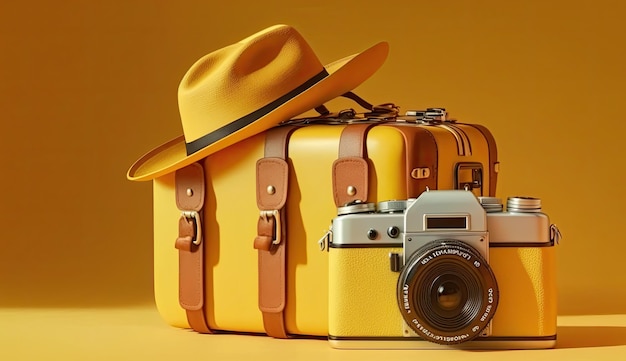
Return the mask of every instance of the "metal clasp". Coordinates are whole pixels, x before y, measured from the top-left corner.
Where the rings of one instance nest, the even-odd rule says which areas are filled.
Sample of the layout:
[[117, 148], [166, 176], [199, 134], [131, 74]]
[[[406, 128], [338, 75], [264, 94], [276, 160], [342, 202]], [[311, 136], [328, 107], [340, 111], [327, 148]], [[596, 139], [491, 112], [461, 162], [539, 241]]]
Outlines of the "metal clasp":
[[274, 231], [275, 237], [271, 243], [276, 245], [280, 244], [282, 237], [282, 227], [280, 214], [280, 210], [265, 210], [260, 212], [260, 217], [268, 223], [271, 217], [275, 219], [275, 233]]
[[415, 122], [419, 123], [432, 124], [438, 123], [445, 122], [449, 121], [447, 117], [447, 112], [445, 108], [428, 108], [425, 110], [408, 110], [405, 115], [409, 117], [415, 117], [409, 122]]
[[454, 175], [454, 181], [455, 189], [463, 189], [472, 191], [476, 190], [475, 194], [478, 196], [483, 196], [483, 171], [482, 164], [477, 162], [461, 162], [456, 164]]
[[562, 239], [562, 235], [560, 231], [556, 225], [555, 224], [551, 224], [550, 227], [550, 241], [554, 243], [555, 244], [559, 244], [561, 239]]
[[202, 233], [200, 217], [198, 212], [196, 211], [183, 211], [182, 216], [189, 220], [192, 220], [195, 226], [195, 230], [193, 239], [192, 243], [195, 245], [200, 245], [202, 242]]
[[329, 228], [324, 234], [318, 241], [318, 243], [320, 251], [324, 251], [324, 250], [328, 251], [332, 242], [332, 234], [333, 236], [332, 227], [332, 223], [330, 227], [329, 225]]
[[431, 172], [429, 167], [417, 167], [419, 168], [414, 168], [411, 172], [411, 177], [415, 179], [425, 179], [430, 177]]

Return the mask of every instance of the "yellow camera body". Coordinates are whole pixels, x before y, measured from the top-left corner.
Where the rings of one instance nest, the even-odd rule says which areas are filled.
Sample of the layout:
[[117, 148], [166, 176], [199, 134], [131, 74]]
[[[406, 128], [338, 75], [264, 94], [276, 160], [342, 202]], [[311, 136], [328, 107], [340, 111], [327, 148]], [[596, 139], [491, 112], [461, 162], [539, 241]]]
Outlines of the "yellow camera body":
[[[434, 348], [449, 347], [487, 349], [521, 349], [553, 347], [556, 341], [556, 275], [555, 244], [558, 240], [558, 229], [549, 224], [547, 216], [540, 212], [535, 199], [521, 199], [530, 205], [529, 209], [517, 209], [509, 202], [509, 211], [479, 211], [480, 203], [486, 208], [494, 203], [492, 199], [477, 199], [468, 191], [433, 191], [424, 193], [417, 201], [409, 200], [407, 210], [379, 210], [375, 213], [351, 213], [347, 210], [333, 222], [333, 240], [329, 252], [329, 338], [332, 346], [338, 348]], [[486, 262], [494, 280], [493, 294], [476, 292], [473, 299], [472, 289], [480, 289], [487, 281], [474, 265], [479, 262]], [[457, 255], [455, 243], [461, 243], [469, 262]], [[422, 321], [437, 313], [441, 316], [425, 328]], [[406, 244], [418, 241], [422, 235], [429, 239], [412, 248]], [[458, 292], [439, 294], [446, 284]], [[414, 283], [411, 292], [403, 292], [403, 285]], [[450, 295], [457, 296], [457, 303], [449, 307]], [[407, 312], [419, 313], [420, 307], [426, 314], [421, 318]], [[431, 202], [422, 202], [421, 197], [430, 197]], [[464, 205], [473, 200], [472, 210]], [[467, 328], [467, 333], [452, 331]], [[441, 329], [442, 336], [437, 335], [436, 329]], [[490, 306], [488, 297], [495, 298]], [[477, 234], [476, 243], [471, 239]], [[423, 276], [430, 272], [433, 277]], [[411, 213], [412, 208], [420, 211]]]

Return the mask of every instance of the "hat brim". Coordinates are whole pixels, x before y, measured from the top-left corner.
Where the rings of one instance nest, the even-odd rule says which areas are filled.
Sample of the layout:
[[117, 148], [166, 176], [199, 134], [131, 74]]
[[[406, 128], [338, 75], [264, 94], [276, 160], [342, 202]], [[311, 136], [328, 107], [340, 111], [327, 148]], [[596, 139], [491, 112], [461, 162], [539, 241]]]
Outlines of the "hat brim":
[[281, 122], [292, 118], [356, 88], [382, 66], [387, 56], [389, 48], [387, 42], [381, 42], [360, 53], [352, 55], [324, 66], [329, 75], [298, 95], [294, 97], [256, 121], [214, 142], [208, 146], [188, 156], [184, 136], [180, 136], [161, 145], [145, 154], [132, 165], [127, 173], [127, 179], [135, 181], [145, 181], [150, 180], [184, 167], [226, 147], [277, 125]]

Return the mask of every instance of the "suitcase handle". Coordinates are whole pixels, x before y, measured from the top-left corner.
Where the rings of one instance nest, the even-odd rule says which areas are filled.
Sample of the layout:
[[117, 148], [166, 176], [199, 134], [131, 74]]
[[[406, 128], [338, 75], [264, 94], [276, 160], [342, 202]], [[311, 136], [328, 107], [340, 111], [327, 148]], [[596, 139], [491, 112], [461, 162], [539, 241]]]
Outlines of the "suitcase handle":
[[352, 108], [342, 110], [335, 113], [330, 112], [327, 107], [323, 104], [314, 109], [321, 115], [317, 117], [300, 118], [288, 120], [281, 123], [281, 125], [295, 125], [318, 124], [345, 124], [357, 122], [381, 122], [393, 120], [398, 116], [399, 111], [399, 107], [392, 103], [386, 103], [373, 105], [351, 91], [340, 96], [354, 101], [369, 112], [359, 113]]

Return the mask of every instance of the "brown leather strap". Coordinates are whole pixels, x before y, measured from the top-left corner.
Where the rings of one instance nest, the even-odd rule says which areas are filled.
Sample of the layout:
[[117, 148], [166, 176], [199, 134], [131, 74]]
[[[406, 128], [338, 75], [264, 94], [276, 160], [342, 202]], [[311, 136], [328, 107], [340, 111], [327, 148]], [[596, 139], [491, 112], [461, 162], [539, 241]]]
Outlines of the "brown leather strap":
[[176, 171], [175, 176], [175, 184], [176, 202], [178, 209], [182, 211], [182, 215], [179, 221], [179, 235], [174, 245], [179, 251], [179, 303], [186, 311], [189, 324], [191, 328], [200, 333], [211, 333], [205, 314], [204, 281], [204, 241], [202, 231], [202, 212], [205, 194], [205, 184], [203, 167], [198, 162]]
[[319, 106], [315, 108], [315, 112], [316, 110], [320, 115], [321, 116], [326, 116], [330, 114], [332, 114], [331, 113], [326, 106], [322, 104], [322, 105]]
[[333, 188], [333, 194], [336, 206], [340, 207], [352, 202], [359, 201], [366, 202], [368, 197], [369, 177], [369, 164], [367, 159], [366, 144], [366, 135], [370, 128], [375, 125], [371, 123], [347, 125], [342, 132], [339, 145], [339, 151], [338, 158], [333, 164], [332, 176]]
[[477, 124], [467, 124], [479, 130], [484, 136], [487, 142], [489, 150], [489, 182], [490, 186], [488, 191], [490, 197], [495, 197], [496, 191], [497, 180], [499, 168], [499, 163], [498, 159], [496, 142], [494, 137], [487, 127]]
[[352, 92], [348, 92], [341, 95], [344, 97], [350, 99], [354, 101], [362, 107], [368, 110], [373, 110], [374, 106], [359, 96]]
[[[348, 118], [361, 119], [366, 119], [370, 120], [377, 119], [384, 121], [397, 117], [399, 109], [400, 108], [393, 103], [386, 103], [375, 105], [373, 105], [353, 92], [348, 92], [341, 95], [343, 97], [351, 100], [355, 102], [360, 106], [369, 111], [365, 113], [358, 113], [353, 109], [346, 109], [337, 113], [331, 113], [323, 103], [314, 109], [321, 115], [316, 119]], [[310, 122], [314, 122], [316, 118], [309, 118]], [[288, 124], [293, 123], [291, 120], [282, 124]]]
[[265, 157], [257, 162], [257, 204], [261, 212], [258, 223], [258, 234], [254, 242], [254, 247], [258, 249], [259, 307], [263, 314], [264, 327], [268, 335], [279, 338], [288, 338], [285, 322], [284, 312], [286, 304], [286, 246], [287, 240], [286, 213], [285, 208], [288, 192], [288, 186], [289, 166], [287, 160], [288, 140], [290, 135], [297, 127], [276, 127], [267, 132], [265, 148]]

